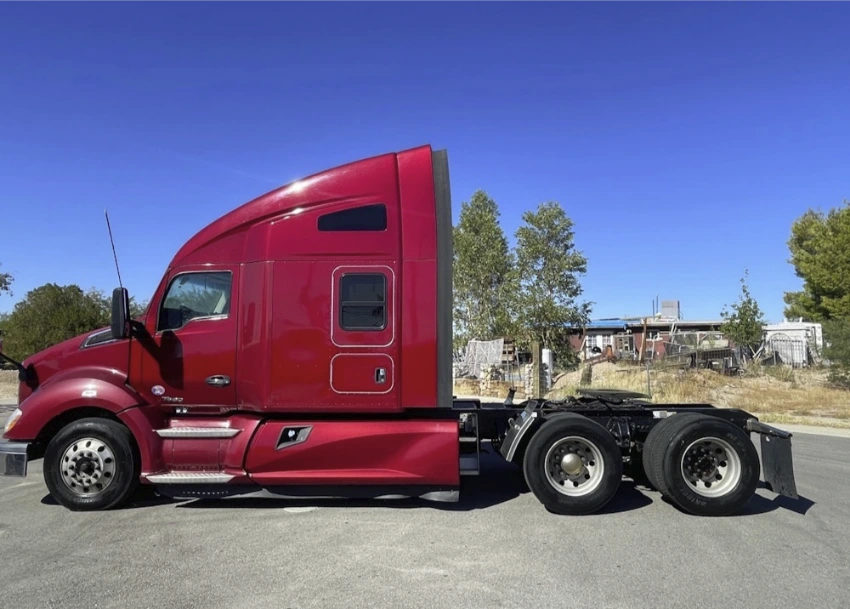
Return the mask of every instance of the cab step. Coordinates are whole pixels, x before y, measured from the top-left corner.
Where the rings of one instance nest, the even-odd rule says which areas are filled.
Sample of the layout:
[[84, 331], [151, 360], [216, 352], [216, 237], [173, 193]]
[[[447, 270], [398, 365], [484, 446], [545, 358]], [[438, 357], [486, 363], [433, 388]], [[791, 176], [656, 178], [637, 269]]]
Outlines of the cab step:
[[224, 472], [168, 472], [166, 473], [147, 475], [147, 480], [154, 484], [225, 484], [231, 481], [235, 476]]

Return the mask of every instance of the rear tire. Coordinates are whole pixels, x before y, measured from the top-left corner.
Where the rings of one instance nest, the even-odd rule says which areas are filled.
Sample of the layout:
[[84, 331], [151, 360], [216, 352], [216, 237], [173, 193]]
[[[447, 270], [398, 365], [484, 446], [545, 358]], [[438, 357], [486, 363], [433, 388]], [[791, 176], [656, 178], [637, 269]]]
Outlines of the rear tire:
[[565, 414], [553, 417], [543, 423], [531, 439], [524, 457], [523, 468], [526, 482], [533, 493], [550, 512], [565, 515], [592, 514], [604, 507], [615, 495], [621, 483], [623, 467], [622, 454], [614, 439], [606, 429], [597, 423], [583, 416], [575, 414]]
[[127, 428], [112, 420], [100, 418], [86, 418], [70, 423], [56, 434], [46, 448], [43, 468], [45, 482], [52, 497], [67, 508], [75, 511], [104, 510], [120, 506], [132, 496], [139, 484], [139, 464], [134, 452], [134, 439]]
[[673, 423], [664, 430], [658, 441], [665, 440], [661, 470], [662, 493], [683, 510], [695, 515], [706, 516], [722, 516], [740, 513], [755, 493], [760, 475], [760, 462], [755, 448], [747, 433], [730, 422], [713, 416], [698, 414], [692, 414], [686, 417], [672, 416]]
[[671, 428], [674, 432], [682, 418], [692, 417], [696, 413], [677, 413], [663, 419], [652, 428], [643, 446], [642, 461], [644, 472], [651, 486], [663, 494], [667, 496], [668, 490], [663, 478], [662, 471], [666, 449], [672, 437]]

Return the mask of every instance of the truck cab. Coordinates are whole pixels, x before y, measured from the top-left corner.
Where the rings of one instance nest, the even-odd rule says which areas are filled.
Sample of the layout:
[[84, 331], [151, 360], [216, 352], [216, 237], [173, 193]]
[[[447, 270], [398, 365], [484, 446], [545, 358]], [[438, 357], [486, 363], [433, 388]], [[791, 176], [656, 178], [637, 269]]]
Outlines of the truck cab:
[[[352, 481], [420, 486], [422, 491], [455, 491], [458, 483], [457, 424], [434, 415], [451, 409], [451, 214], [446, 153], [426, 146], [351, 163], [299, 180], [244, 204], [202, 229], [174, 255], [143, 316], [63, 342], [25, 361], [18, 408], [4, 438], [26, 446], [27, 459], [47, 453], [56, 434], [76, 421], [124, 426], [133, 436], [141, 481], [187, 485], [219, 482], [337, 484]], [[51, 481], [64, 503], [84, 507], [72, 491], [81, 486], [88, 505], [107, 507], [92, 497], [98, 488], [84, 486], [92, 478], [75, 474], [73, 468]], [[65, 450], [59, 460], [83, 462], [92, 472], [108, 470], [96, 457]], [[114, 309], [125, 316], [127, 294], [117, 289]], [[6, 457], [20, 468], [22, 457]]]

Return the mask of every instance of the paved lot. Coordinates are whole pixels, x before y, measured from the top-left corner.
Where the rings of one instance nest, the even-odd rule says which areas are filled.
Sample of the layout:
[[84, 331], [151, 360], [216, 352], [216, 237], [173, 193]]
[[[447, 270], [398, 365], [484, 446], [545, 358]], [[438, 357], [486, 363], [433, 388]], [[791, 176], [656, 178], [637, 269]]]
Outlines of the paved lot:
[[229, 500], [216, 503], [165, 501], [149, 495], [126, 509], [105, 513], [72, 513], [50, 501], [41, 478], [41, 462], [32, 463], [30, 478], [0, 478], [0, 608], [308, 608], [471, 608], [518, 607], [535, 609], [669, 607], [729, 608], [736, 607], [848, 607], [850, 601], [850, 439], [802, 434], [794, 437], [799, 490], [808, 499], [792, 503], [761, 489], [745, 515], [720, 519], [700, 519], [682, 514], [654, 493], [625, 482], [617, 499], [605, 513], [586, 517], [561, 517], [548, 514], [525, 488], [516, 469], [495, 458], [487, 460], [482, 477], [466, 480], [460, 505], [443, 505], [412, 501], [356, 502], [300, 502], [269, 500]]

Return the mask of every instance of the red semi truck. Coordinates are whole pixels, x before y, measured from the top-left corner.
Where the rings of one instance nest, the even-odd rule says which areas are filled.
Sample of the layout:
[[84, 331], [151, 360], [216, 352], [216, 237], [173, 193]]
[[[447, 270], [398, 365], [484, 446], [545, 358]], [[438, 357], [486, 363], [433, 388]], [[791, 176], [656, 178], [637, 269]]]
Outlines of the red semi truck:
[[[562, 400], [530, 399], [518, 404], [454, 399], [452, 392], [452, 227], [447, 154], [425, 146], [343, 165], [274, 190], [226, 214], [196, 234], [175, 254], [141, 319], [129, 319], [127, 289], [113, 291], [111, 327], [73, 338], [17, 363], [20, 379], [18, 406], [6, 424], [0, 448], [0, 474], [25, 476], [28, 461], [43, 457], [44, 480], [54, 500], [73, 510], [110, 509], [126, 503], [141, 484], [154, 485], [161, 494], [181, 498], [243, 495], [373, 497], [405, 495], [440, 501], [457, 501], [462, 476], [478, 474], [481, 450], [493, 450], [521, 467], [531, 492], [553, 513], [578, 514], [597, 512], [616, 494], [626, 467], [644, 472], [650, 484], [687, 512], [699, 515], [731, 514], [742, 510], [753, 495], [762, 472], [768, 489], [796, 498], [789, 434], [764, 424], [746, 412], [697, 404], [655, 404], [625, 392], [592, 392]], [[761, 463], [749, 433], [761, 436]]]

